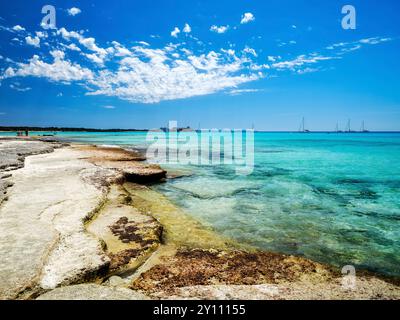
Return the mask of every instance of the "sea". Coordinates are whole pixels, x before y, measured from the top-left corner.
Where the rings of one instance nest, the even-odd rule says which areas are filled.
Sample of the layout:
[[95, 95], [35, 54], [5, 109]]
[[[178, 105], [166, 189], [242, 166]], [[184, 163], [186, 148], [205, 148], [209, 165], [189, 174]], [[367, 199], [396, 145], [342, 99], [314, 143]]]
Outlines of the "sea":
[[[238, 175], [234, 165], [227, 164], [213, 165], [166, 165], [167, 169], [186, 172], [182, 177], [151, 186], [155, 190], [163, 194], [173, 203], [204, 225], [227, 237], [239, 242], [259, 249], [302, 256], [338, 267], [349, 265], [387, 275], [400, 276], [400, 133], [327, 133], [255, 132], [254, 137], [254, 166], [250, 175]], [[149, 144], [146, 140], [146, 132], [91, 133], [83, 132], [57, 133], [57, 136], [69, 141], [102, 145], [112, 145], [130, 148], [145, 149]]]

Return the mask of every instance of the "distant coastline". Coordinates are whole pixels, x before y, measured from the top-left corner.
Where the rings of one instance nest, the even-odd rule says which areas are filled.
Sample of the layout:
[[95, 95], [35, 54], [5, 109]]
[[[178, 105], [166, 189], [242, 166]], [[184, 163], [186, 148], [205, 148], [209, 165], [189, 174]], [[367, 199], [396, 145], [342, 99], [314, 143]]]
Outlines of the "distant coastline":
[[[112, 132], [145, 132], [152, 131], [155, 129], [124, 129], [118, 128], [108, 129], [90, 128], [80, 127], [82, 128], [74, 127], [43, 127], [21, 126], [0, 126], [0, 132], [11, 132], [24, 131], [26, 130], [32, 132], [103, 132], [107, 133]], [[255, 130], [256, 133], [299, 133], [303, 134], [318, 133], [341, 134], [363, 133], [361, 134], [369, 133], [400, 133], [400, 131], [374, 131], [362, 132], [358, 131], [346, 132], [324, 131], [312, 131], [306, 132], [279, 130], [275, 131], [261, 130]], [[178, 128], [178, 131], [188, 128]], [[158, 129], [164, 129], [162, 128], [155, 128]], [[197, 129], [193, 131], [198, 131]]]

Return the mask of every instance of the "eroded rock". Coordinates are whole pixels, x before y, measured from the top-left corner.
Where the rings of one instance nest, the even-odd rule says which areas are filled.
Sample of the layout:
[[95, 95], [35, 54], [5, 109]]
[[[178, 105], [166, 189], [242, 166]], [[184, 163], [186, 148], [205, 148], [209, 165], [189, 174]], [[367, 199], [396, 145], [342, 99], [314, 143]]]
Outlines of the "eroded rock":
[[155, 266], [143, 274], [133, 282], [132, 288], [139, 289], [149, 292], [161, 291], [172, 292], [176, 288], [203, 285], [228, 284], [237, 285], [253, 285], [263, 283], [276, 284], [285, 281], [293, 282], [298, 280], [305, 274], [311, 274], [317, 278], [323, 278], [332, 277], [333, 273], [330, 269], [320, 264], [305, 259], [273, 253], [263, 252], [227, 251], [193, 249], [189, 250], [183, 249], [179, 249], [175, 256], [166, 258], [164, 262]]
[[140, 183], [148, 183], [158, 181], [166, 177], [166, 171], [157, 165], [144, 163], [145, 157], [136, 151], [97, 146], [79, 146], [79, 150], [85, 152], [88, 160], [93, 163], [104, 168], [114, 169], [122, 173], [126, 180], [126, 181]]
[[[95, 212], [104, 200], [105, 192], [81, 177], [81, 173], [94, 168], [93, 164], [79, 159], [80, 153], [68, 148], [56, 149], [52, 154], [35, 155], [25, 159], [25, 167], [13, 172], [12, 180], [14, 184], [8, 194], [9, 198], [0, 208], [0, 299], [11, 299], [27, 297], [43, 289], [51, 289], [57, 286], [96, 279], [103, 274], [110, 262], [98, 239], [86, 232], [84, 225], [84, 221]], [[27, 149], [32, 143], [28, 141], [18, 141], [19, 144], [28, 143]]]
[[63, 287], [50, 291], [38, 297], [37, 300], [148, 300], [149, 298], [142, 294], [126, 288], [112, 287], [105, 286], [94, 284], [82, 284], [76, 285]]
[[161, 241], [162, 227], [153, 217], [139, 213], [131, 204], [132, 200], [127, 192], [121, 186], [115, 185], [110, 188], [107, 201], [95, 218], [87, 226], [87, 230], [99, 238], [103, 240], [106, 245], [106, 251], [111, 260], [110, 267], [111, 274], [119, 274], [129, 270], [132, 271], [142, 264], [155, 249], [160, 245]]

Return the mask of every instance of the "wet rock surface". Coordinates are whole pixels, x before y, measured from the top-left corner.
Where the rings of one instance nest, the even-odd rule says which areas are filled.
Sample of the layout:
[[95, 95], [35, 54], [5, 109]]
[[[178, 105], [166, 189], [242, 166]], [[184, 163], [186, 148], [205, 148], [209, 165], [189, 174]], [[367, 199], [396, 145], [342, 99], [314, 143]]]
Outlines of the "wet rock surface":
[[317, 277], [333, 277], [333, 271], [317, 263], [304, 259], [267, 252], [225, 251], [194, 249], [179, 249], [175, 256], [169, 257], [161, 264], [156, 266], [144, 273], [133, 283], [132, 288], [139, 289], [150, 292], [162, 291], [171, 292], [176, 288], [191, 286], [204, 285], [228, 284], [235, 285], [253, 285], [263, 283], [277, 284], [283, 281], [297, 281], [305, 274], [311, 274]]
[[370, 275], [360, 275], [356, 280], [354, 289], [349, 289], [342, 286], [342, 276], [336, 270], [324, 265], [302, 258], [267, 252], [226, 251], [191, 249], [193, 250], [179, 249], [176, 254], [166, 257], [158, 264], [143, 273], [133, 281], [131, 287], [136, 290], [140, 290], [155, 298], [162, 299], [248, 299], [252, 300], [287, 299], [398, 299], [400, 295], [400, 288], [397, 284], [388, 282]]
[[124, 190], [122, 186], [112, 186], [108, 195], [107, 201], [97, 215], [87, 226], [87, 230], [104, 241], [107, 254], [111, 260], [109, 268], [110, 274], [119, 274], [128, 271], [133, 271], [143, 263], [153, 251], [157, 249], [161, 242], [162, 231], [162, 227], [155, 219], [150, 216], [142, 214], [135, 209], [131, 204], [132, 200], [128, 193]]

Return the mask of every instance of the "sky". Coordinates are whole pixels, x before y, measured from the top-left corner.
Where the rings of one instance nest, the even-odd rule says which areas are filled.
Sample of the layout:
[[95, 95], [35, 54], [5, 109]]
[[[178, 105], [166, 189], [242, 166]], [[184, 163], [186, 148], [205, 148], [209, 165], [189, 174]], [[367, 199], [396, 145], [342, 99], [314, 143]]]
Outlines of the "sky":
[[[400, 2], [396, 0], [350, 0], [346, 1], [286, 0], [266, 0], [140, 1], [125, 0], [107, 1], [52, 1], [55, 11], [55, 26], [48, 30], [41, 8], [49, 2], [15, 0], [0, 2], [0, 126], [51, 126], [105, 128], [155, 128], [165, 126], [172, 120], [177, 120], [180, 127], [245, 129], [254, 126], [257, 130], [278, 131], [296, 131], [303, 116], [308, 130], [333, 130], [337, 123], [342, 130], [350, 118], [353, 129], [358, 130], [363, 120], [368, 130], [400, 131], [400, 18]], [[351, 4], [356, 10], [356, 29], [342, 28], [343, 6]]]

